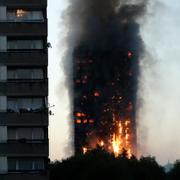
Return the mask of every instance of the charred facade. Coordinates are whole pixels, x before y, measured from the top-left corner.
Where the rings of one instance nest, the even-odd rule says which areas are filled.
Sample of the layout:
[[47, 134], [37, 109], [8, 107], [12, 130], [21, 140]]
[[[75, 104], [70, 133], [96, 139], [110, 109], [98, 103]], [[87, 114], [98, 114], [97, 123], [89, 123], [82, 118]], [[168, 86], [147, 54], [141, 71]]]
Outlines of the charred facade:
[[[144, 14], [146, 1], [136, 2], [136, 1], [132, 4], [116, 0], [112, 1], [108, 0], [105, 2], [101, 0], [97, 2], [96, 0], [86, 1], [77, 0], [76, 4], [72, 3], [70, 11], [71, 19], [77, 25], [73, 25], [78, 31], [73, 51], [73, 117], [75, 126], [74, 135], [75, 153], [82, 152], [82, 147], [86, 147], [93, 148], [92, 141], [103, 139], [103, 140], [108, 148], [109, 139], [117, 127], [117, 120], [123, 123], [130, 122], [130, 124], [126, 131], [129, 131], [131, 144], [134, 154], [136, 150], [136, 112], [137, 92], [139, 69], [139, 60], [143, 50], [143, 46], [139, 32], [140, 25], [136, 20]], [[80, 10], [77, 9], [79, 4]], [[74, 12], [76, 15], [72, 16]]]

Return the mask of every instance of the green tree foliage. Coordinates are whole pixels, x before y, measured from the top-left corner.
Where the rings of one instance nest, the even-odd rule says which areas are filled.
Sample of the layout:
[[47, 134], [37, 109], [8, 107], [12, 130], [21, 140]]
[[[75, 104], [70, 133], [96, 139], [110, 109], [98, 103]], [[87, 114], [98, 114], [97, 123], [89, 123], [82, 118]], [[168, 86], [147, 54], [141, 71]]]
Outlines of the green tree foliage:
[[82, 180], [94, 180], [98, 179], [101, 180], [105, 179], [110, 180], [165, 180], [166, 177], [163, 168], [160, 166], [158, 164], [153, 157], [142, 157], [139, 161], [133, 156], [130, 160], [126, 156], [126, 152], [124, 152], [116, 159], [113, 154], [110, 154], [102, 149], [98, 148], [84, 155], [75, 156], [61, 162], [56, 161], [50, 164], [50, 180], [75, 180], [73, 179]]

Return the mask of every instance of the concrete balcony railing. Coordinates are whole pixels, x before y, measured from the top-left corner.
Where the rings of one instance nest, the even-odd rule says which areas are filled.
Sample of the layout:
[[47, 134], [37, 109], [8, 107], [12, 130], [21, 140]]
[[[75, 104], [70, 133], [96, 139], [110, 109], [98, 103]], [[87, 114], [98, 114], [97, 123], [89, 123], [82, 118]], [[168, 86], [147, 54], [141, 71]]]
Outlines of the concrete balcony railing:
[[0, 179], [3, 180], [49, 180], [49, 178], [48, 173], [41, 174], [37, 173], [39, 174], [35, 173], [31, 173], [27, 174], [28, 173], [9, 173], [5, 174], [0, 174]]
[[0, 5], [2, 5], [10, 7], [16, 7], [29, 6], [34, 7], [32, 6], [38, 7], [43, 6], [43, 7], [47, 6], [47, 0], [0, 0]]
[[34, 156], [43, 157], [48, 156], [49, 153], [48, 148], [48, 143], [33, 143], [35, 144], [29, 143], [0, 143], [0, 156], [6, 156], [10, 157], [19, 156], [17, 157], [24, 156]]
[[19, 113], [1, 112], [0, 115], [0, 126], [48, 126], [48, 112], [30, 113], [32, 112]]
[[14, 81], [0, 82], [0, 95], [11, 96], [47, 96], [48, 94], [48, 81], [37, 81], [27, 80], [26, 82], [20, 81]]
[[14, 36], [32, 36], [47, 36], [47, 21], [41, 22], [10, 22], [0, 21], [0, 35], [9, 36], [7, 37]]

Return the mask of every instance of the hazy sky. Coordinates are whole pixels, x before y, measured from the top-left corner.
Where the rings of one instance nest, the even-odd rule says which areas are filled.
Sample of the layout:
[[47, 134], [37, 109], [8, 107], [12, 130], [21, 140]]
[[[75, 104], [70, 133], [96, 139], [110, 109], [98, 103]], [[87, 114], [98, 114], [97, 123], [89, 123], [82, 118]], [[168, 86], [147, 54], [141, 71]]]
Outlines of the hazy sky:
[[144, 42], [147, 50], [150, 55], [141, 60], [142, 62], [142, 76], [140, 82], [141, 90], [139, 94], [143, 101], [140, 110], [140, 114], [139, 123], [141, 127], [140, 136], [141, 145], [143, 146], [143, 153], [155, 155], [160, 162], [164, 163], [168, 161], [168, 160], [173, 161], [178, 158], [180, 158], [180, 108], [180, 47], [179, 39], [180, 35], [180, 23], [179, 19], [180, 15], [180, 0], [150, 0], [151, 4], [149, 5], [148, 12], [145, 23], [141, 30]]
[[67, 4], [67, 0], [48, 0], [48, 17], [49, 21], [48, 23], [49, 27], [49, 31], [48, 40], [52, 45], [52, 49], [49, 49], [49, 101], [51, 105], [56, 105], [51, 109], [55, 116], [50, 116], [49, 127], [50, 150], [50, 157], [52, 160], [65, 158], [67, 155], [65, 151], [65, 147], [67, 146], [68, 138], [69, 138], [67, 117], [68, 111], [68, 103], [66, 90], [63, 88], [62, 83], [64, 78], [62, 70], [60, 66], [60, 63], [62, 59], [64, 47], [64, 43], [63, 40], [65, 32], [62, 22], [62, 11], [66, 8]]
[[[141, 151], [145, 154], [150, 154], [156, 156], [161, 163], [167, 162], [168, 160], [173, 161], [180, 157], [180, 84], [180, 45], [179, 41], [180, 33], [180, 25], [179, 21], [180, 13], [180, 0], [150, 0], [150, 3], [148, 7], [148, 14], [141, 30], [148, 54], [143, 58], [141, 63], [142, 71], [142, 75], [140, 81], [140, 90], [139, 92], [142, 104], [139, 113], [138, 124], [139, 122], [139, 140], [141, 147]], [[67, 90], [63, 87], [63, 83], [64, 76], [60, 65], [65, 47], [64, 42], [64, 38], [67, 31], [64, 28], [62, 21], [62, 12], [67, 6], [67, 0], [49, 0], [48, 8], [49, 30], [49, 34], [48, 41], [51, 42], [53, 48], [49, 50], [49, 101], [51, 105], [55, 104], [55, 107], [51, 109], [55, 115], [50, 117], [50, 126], [49, 130], [50, 146], [50, 157], [52, 160], [65, 158], [69, 155], [65, 149], [69, 141], [68, 120], [67, 116], [68, 112], [68, 101]]]

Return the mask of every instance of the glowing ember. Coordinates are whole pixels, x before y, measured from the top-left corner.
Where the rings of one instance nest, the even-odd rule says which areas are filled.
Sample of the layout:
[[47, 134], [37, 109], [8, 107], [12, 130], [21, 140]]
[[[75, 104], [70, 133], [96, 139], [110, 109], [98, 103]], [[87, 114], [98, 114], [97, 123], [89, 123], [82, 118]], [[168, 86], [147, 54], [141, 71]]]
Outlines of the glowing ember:
[[86, 114], [82, 113], [81, 114], [82, 117], [86, 117]]
[[126, 128], [129, 124], [130, 125], [131, 122], [127, 120], [128, 121], [125, 121]]
[[16, 12], [16, 16], [18, 17], [22, 17], [26, 15], [27, 13], [25, 10], [21, 9], [17, 9]]
[[127, 157], [129, 160], [132, 156], [132, 152], [131, 149], [128, 149], [127, 152]]
[[76, 82], [78, 84], [82, 83], [81, 82], [81, 80], [77, 79]]
[[89, 120], [85, 119], [83, 121], [84, 124], [88, 123], [88, 121]]
[[133, 54], [131, 51], [128, 51], [128, 58], [132, 58]]
[[89, 121], [90, 124], [93, 124], [94, 122], [93, 118], [92, 120], [91, 118]]
[[81, 120], [79, 119], [77, 119], [76, 122], [77, 124], [81, 124]]
[[100, 146], [103, 147], [104, 145], [104, 141], [102, 139], [100, 142]]
[[95, 97], [99, 97], [100, 95], [101, 94], [97, 91], [95, 91], [94, 94]]
[[133, 106], [131, 102], [130, 102], [127, 108], [128, 111], [132, 111], [133, 110]]
[[86, 147], [84, 147], [82, 148], [83, 154], [86, 154], [88, 150]]
[[77, 112], [76, 115], [78, 117], [86, 117], [86, 114], [79, 112]]
[[79, 112], [77, 113], [76, 114], [77, 117], [81, 117], [81, 113]]

